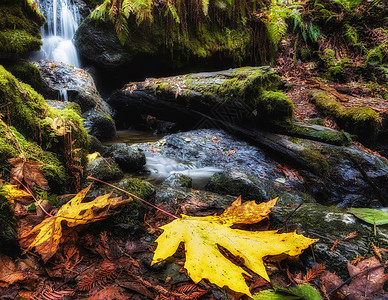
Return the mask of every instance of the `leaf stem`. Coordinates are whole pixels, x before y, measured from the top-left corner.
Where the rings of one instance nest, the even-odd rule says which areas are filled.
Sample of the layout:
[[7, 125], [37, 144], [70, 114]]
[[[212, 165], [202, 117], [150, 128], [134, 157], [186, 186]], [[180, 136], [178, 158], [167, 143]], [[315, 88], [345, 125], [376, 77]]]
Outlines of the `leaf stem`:
[[111, 184], [96, 178], [89, 176], [86, 178], [89, 179], [94, 180], [107, 185], [125, 193], [133, 197], [150, 206], [172, 217], [176, 219], [178, 218], [178, 217], [158, 207], [143, 199], [133, 194]]
[[35, 197], [30, 189], [28, 189], [28, 187], [23, 184], [18, 178], [14, 177], [13, 178], [20, 183], [27, 192], [31, 195], [35, 202], [42, 210], [45, 214], [51, 217], [52, 217], [54, 216], [49, 213], [49, 211], [48, 213], [45, 209]]

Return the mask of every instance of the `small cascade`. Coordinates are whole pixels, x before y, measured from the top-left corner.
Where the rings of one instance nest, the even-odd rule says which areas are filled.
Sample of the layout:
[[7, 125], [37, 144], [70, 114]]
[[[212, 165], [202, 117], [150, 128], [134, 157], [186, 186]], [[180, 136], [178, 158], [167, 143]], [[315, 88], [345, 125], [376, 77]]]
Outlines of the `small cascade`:
[[72, 40], [80, 22], [80, 16], [77, 5], [73, 4], [71, 0], [39, 0], [38, 4], [41, 11], [46, 18], [47, 23], [43, 29], [43, 45], [39, 54], [33, 59], [43, 59], [56, 61], [65, 63], [76, 67], [80, 66], [78, 55]]

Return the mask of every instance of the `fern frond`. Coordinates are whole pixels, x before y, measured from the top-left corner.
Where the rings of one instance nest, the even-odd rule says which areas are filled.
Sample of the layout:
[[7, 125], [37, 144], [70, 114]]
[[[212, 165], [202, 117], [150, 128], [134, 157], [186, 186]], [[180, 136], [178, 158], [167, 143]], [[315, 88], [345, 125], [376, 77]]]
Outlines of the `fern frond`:
[[98, 21], [106, 21], [106, 17], [108, 9], [108, 5], [110, 4], [110, 0], [105, 0], [104, 3], [103, 3], [96, 8], [91, 14], [90, 16], [93, 20]]
[[132, 0], [123, 0], [122, 5], [121, 11], [123, 15], [127, 18], [129, 18], [130, 15], [135, 12], [135, 8], [133, 3]]
[[202, 9], [205, 16], [209, 15], [208, 14], [209, 4], [209, 0], [202, 0]]
[[169, 1], [167, 4], [167, 8], [165, 14], [165, 16], [167, 16], [169, 12], [170, 12], [175, 22], [179, 24], [180, 23], [180, 19], [177, 11], [175, 7], [176, 6], [173, 6]]

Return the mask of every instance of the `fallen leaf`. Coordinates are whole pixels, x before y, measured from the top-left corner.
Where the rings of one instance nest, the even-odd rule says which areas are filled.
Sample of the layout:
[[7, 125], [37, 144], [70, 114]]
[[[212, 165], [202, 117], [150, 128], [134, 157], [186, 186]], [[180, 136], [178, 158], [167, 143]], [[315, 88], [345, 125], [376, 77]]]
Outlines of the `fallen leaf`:
[[109, 198], [111, 194], [108, 194], [98, 197], [92, 201], [86, 203], [82, 202], [90, 188], [90, 186], [79, 192], [74, 198], [73, 198], [59, 209], [56, 215], [48, 218], [21, 237], [20, 241], [22, 245], [28, 249], [34, 248], [41, 255], [44, 262], [47, 262], [56, 252], [62, 236], [62, 222], [65, 221], [68, 227], [72, 227], [101, 220], [110, 216], [109, 209], [117, 207], [132, 201], [132, 199], [113, 198]]
[[25, 191], [20, 189], [18, 189], [16, 185], [3, 185], [2, 188], [4, 192], [4, 196], [9, 200], [9, 202], [13, 203], [15, 199], [26, 197], [31, 197], [31, 195]]
[[9, 257], [3, 254], [0, 254], [0, 287], [4, 288], [17, 282], [25, 279], [23, 274], [21, 271], [17, 270], [16, 266]]
[[384, 211], [375, 209], [365, 208], [353, 208], [348, 211], [351, 213], [364, 221], [373, 225], [383, 225], [388, 224], [388, 213]]
[[299, 255], [306, 248], [317, 240], [307, 238], [294, 232], [280, 234], [275, 231], [265, 231], [257, 232], [234, 229], [230, 226], [237, 224], [254, 224], [268, 217], [271, 207], [275, 205], [277, 198], [266, 203], [257, 204], [253, 201], [242, 204], [240, 196], [221, 216], [193, 217], [184, 215], [170, 223], [161, 227], [164, 231], [156, 241], [158, 245], [154, 255], [152, 265], [173, 255], [182, 241], [185, 243], [186, 257], [185, 267], [192, 280], [196, 283], [205, 278], [211, 282], [221, 287], [227, 286], [234, 291], [251, 296], [250, 292], [243, 275], [250, 276], [247, 272], [223, 256], [219, 250], [219, 246], [224, 248], [244, 262], [244, 265], [261, 276], [269, 282], [269, 278], [265, 269], [263, 258], [269, 256], [287, 255], [292, 256]]
[[[380, 267], [364, 273], [359, 275], [355, 277], [349, 285], [350, 295], [353, 299], [372, 299], [374, 295], [383, 294], [384, 292], [383, 286], [386, 281], [388, 281], [388, 274], [385, 274], [385, 267]], [[355, 266], [348, 262], [348, 266], [349, 275], [353, 276], [369, 268], [376, 267], [381, 265], [378, 259], [374, 257], [369, 258], [360, 262]]]
[[38, 185], [45, 190], [49, 190], [48, 183], [43, 174], [39, 169], [43, 164], [39, 162], [35, 162], [31, 161], [27, 162], [22, 158], [12, 158], [7, 160], [15, 167], [11, 169], [10, 178], [10, 183], [19, 185], [18, 179], [21, 183], [24, 180], [28, 187], [32, 188], [34, 181]]

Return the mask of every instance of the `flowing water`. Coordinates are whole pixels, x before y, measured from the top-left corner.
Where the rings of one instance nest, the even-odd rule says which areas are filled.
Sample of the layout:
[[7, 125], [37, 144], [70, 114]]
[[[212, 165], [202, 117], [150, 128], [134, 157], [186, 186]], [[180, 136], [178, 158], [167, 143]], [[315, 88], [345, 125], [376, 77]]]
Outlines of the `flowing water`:
[[80, 16], [77, 5], [71, 3], [71, 0], [38, 0], [39, 9], [46, 18], [47, 24], [42, 28], [43, 44], [41, 51], [32, 59], [38, 59], [51, 60], [65, 63], [76, 67], [80, 67], [80, 64], [77, 52], [72, 40], [77, 29], [80, 23]]

